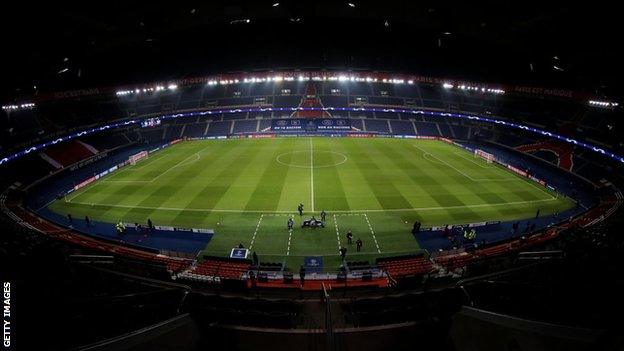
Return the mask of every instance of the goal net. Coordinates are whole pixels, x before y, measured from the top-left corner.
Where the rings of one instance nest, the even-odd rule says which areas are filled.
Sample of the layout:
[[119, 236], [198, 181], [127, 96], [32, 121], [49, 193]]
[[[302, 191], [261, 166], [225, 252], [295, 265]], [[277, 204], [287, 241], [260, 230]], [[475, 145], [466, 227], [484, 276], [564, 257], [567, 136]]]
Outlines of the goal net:
[[134, 165], [139, 161], [143, 159], [148, 157], [148, 153], [147, 151], [143, 151], [136, 154], [130, 156], [128, 160], [131, 165]]
[[480, 158], [485, 160], [488, 163], [492, 163], [494, 160], [494, 155], [479, 149], [475, 149], [474, 154], [476, 158]]

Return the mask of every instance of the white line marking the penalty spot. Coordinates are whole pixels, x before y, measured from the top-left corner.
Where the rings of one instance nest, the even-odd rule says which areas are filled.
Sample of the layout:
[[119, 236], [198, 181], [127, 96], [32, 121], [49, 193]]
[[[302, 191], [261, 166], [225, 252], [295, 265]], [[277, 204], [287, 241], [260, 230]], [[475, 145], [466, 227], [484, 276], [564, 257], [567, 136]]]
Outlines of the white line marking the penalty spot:
[[314, 160], [313, 145], [312, 138], [310, 138], [310, 170], [311, 178], [310, 176], [311, 197], [311, 207], [313, 213], [315, 211], [314, 200]]
[[371, 233], [378, 252], [378, 253], [382, 253], [381, 252], [376, 236], [374, 231], [370, 222], [367, 214], [363, 214], [365, 218]]
[[249, 246], [249, 250], [251, 250], [255, 241], [256, 236], [259, 230], [264, 214], [261, 214], [257, 224], [256, 228], [254, 232]]

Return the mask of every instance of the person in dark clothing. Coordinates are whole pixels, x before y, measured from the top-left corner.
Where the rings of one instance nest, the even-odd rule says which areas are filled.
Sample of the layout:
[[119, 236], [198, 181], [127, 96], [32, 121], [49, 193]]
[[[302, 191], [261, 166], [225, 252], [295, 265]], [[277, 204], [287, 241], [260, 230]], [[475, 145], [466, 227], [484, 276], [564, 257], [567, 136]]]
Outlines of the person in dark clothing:
[[239, 249], [243, 249], [244, 247], [242, 243], [239, 243], [238, 247]]
[[301, 286], [302, 287], [304, 286], [306, 271], [304, 265], [300, 266], [299, 274]]
[[291, 231], [292, 230], [294, 225], [294, 221], [292, 217], [291, 216], [288, 220], [287, 225], [289, 231]]
[[87, 228], [88, 227], [90, 227], [90, 218], [87, 216], [85, 216], [85, 220]]
[[73, 223], [73, 219], [72, 215], [68, 213], [67, 216], [68, 220], [70, 224]]
[[352, 241], [353, 235], [351, 231], [350, 229], [346, 235], [348, 245], [352, 244]]
[[347, 248], [343, 247], [341, 247], [339, 251], [340, 251], [340, 255], [343, 261], [344, 261], [346, 256], [347, 250]]
[[323, 209], [320, 215], [321, 217], [321, 221], [325, 222], [326, 220], [326, 213]]
[[540, 214], [541, 209], [538, 209], [536, 213], [535, 219], [536, 218], [538, 218]]
[[257, 283], [255, 273], [253, 271], [249, 271], [249, 277], [251, 284], [252, 289], [255, 289], [257, 287]]
[[449, 226], [447, 225], [445, 225], [443, 232], [444, 237], [448, 238], [450, 237], [450, 233]]
[[298, 210], [300, 216], [304, 215], [303, 214], [304, 205], [301, 202], [298, 206], [297, 210]]
[[413, 225], [412, 234], [418, 234], [420, 232], [421, 224], [419, 221], [415, 221]]
[[359, 252], [360, 252], [363, 245], [363, 242], [359, 237], [356, 242], [356, 251]]
[[153, 224], [151, 220], [151, 219], [148, 218], [147, 223], [147, 225], [149, 230], [153, 230]]

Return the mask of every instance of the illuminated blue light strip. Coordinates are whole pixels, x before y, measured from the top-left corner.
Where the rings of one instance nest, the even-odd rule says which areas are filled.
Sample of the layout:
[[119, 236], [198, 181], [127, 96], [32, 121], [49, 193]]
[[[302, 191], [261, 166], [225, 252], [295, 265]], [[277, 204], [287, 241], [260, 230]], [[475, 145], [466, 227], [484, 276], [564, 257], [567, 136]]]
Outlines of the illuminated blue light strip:
[[0, 165], [4, 164], [33, 152], [44, 149], [52, 145], [62, 142], [68, 141], [78, 137], [87, 135], [95, 133], [101, 131], [126, 126], [137, 123], [139, 120], [130, 120], [127, 121], [111, 124], [84, 130], [79, 132], [68, 135], [43, 143], [34, 145], [30, 147], [15, 153], [7, 156], [0, 159]]
[[[624, 157], [613, 153], [597, 146], [568, 137], [539, 129], [515, 123], [496, 119], [466, 114], [441, 112], [418, 109], [394, 108], [358, 107], [267, 107], [263, 108], [255, 107], [253, 108], [231, 108], [168, 114], [160, 116], [161, 119], [172, 119], [182, 117], [186, 117], [225, 114], [257, 112], [278, 112], [311, 111], [380, 112], [400, 113], [432, 116], [437, 117], [447, 117], [472, 120], [496, 124], [532, 132], [578, 146], [618, 161], [624, 164]], [[48, 142], [36, 145], [6, 157], [0, 160], [0, 165], [25, 155], [31, 152], [39, 150], [62, 141], [67, 141], [82, 136], [108, 129], [126, 126], [140, 122], [136, 119], [94, 128], [70, 135]]]

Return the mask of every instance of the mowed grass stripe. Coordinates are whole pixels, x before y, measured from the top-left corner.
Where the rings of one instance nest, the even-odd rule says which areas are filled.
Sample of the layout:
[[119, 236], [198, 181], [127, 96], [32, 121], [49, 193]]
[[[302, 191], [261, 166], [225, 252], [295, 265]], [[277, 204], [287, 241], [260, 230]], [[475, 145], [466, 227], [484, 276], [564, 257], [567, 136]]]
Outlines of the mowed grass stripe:
[[[130, 218], [139, 218], [143, 217], [146, 219], [157, 211], [158, 207], [164, 207], [170, 204], [172, 199], [176, 199], [176, 194], [182, 194], [186, 195], [187, 193], [182, 191], [181, 185], [187, 180], [190, 181], [199, 174], [198, 170], [201, 169], [201, 163], [197, 162], [183, 167], [180, 167], [168, 173], [157, 182], [153, 183], [145, 187], [144, 196], [141, 198], [135, 197], [133, 202], [139, 206], [128, 211], [126, 215]], [[188, 152], [194, 154], [193, 150], [185, 151], [186, 158], [190, 157]], [[222, 156], [220, 151], [215, 153], [209, 153], [212, 155], [217, 155]], [[147, 211], [145, 207], [150, 207], [155, 208], [151, 211]], [[180, 215], [173, 218], [174, 222]]]
[[[487, 209], [488, 217], [497, 219], [506, 217], [516, 212], [524, 206], [524, 204], [519, 204], [514, 209], [514, 205], [504, 206], [497, 206], [506, 203], [514, 202], [533, 201], [539, 199], [535, 197], [524, 198], [514, 201], [515, 196], [512, 194], [518, 186], [522, 187], [521, 181], [510, 176], [509, 182], [498, 182], [476, 181], [470, 180], [456, 170], [443, 163], [428, 161], [431, 165], [430, 167], [424, 167], [425, 170], [433, 169], [437, 169], [441, 172], [447, 172], [452, 179], [448, 188], [456, 189], [456, 193], [462, 193], [463, 202], [467, 204], [488, 204], [497, 205]], [[477, 212], [469, 213], [464, 211], [452, 210], [448, 211], [450, 217], [457, 221], [468, 221], [475, 216], [485, 219], [486, 217], [480, 214], [485, 210], [480, 210]], [[417, 151], [425, 160], [424, 152], [434, 151], [427, 148], [430, 142], [422, 143]], [[487, 172], [483, 176], [488, 177]], [[445, 160], [448, 164], [453, 164]]]
[[242, 167], [248, 163], [261, 148], [248, 148], [236, 142], [237, 143], [229, 143], [226, 157], [221, 157], [219, 162], [206, 164], [207, 170], [210, 169], [211, 179], [204, 179], [200, 182], [198, 182], [199, 190], [190, 195], [190, 199], [185, 206], [185, 208], [194, 208], [213, 209], [241, 173]]
[[[408, 171], [416, 182], [425, 179], [427, 185], [421, 188], [428, 193], [430, 197], [434, 199], [438, 206], [443, 207], [463, 206], [468, 204], [463, 200], [454, 194], [461, 192], [461, 187], [456, 184], [458, 181], [460, 185], [464, 178], [460, 179], [455, 175], [447, 175], [448, 169], [439, 164], [433, 164], [428, 168], [422, 161], [426, 162], [418, 150], [410, 150], [403, 147], [404, 153], [397, 151], [397, 147], [386, 149], [392, 160], [410, 163], [414, 166]], [[465, 207], [461, 214], [461, 218], [455, 218], [461, 220], [468, 218], [478, 218], [478, 214], [469, 207]], [[452, 213], [447, 211], [448, 216], [459, 217], [456, 212]], [[445, 183], [438, 181], [438, 178]]]
[[[493, 184], [485, 182], [476, 182], [465, 180], [463, 181], [457, 176], [457, 186], [463, 185], [466, 189], [464, 191], [474, 195], [473, 197], [474, 202], [468, 202], [467, 199], [463, 200], [451, 194], [446, 195], [447, 199], [452, 199], [454, 196], [456, 203], [495, 204], [499, 204], [509, 202], [509, 199], [505, 198], [499, 194], [503, 193], [508, 190], [500, 189], [500, 184]], [[444, 165], [435, 163], [432, 167], [437, 168], [441, 171], [439, 172], [448, 171], [454, 172], [455, 171], [449, 168], [444, 169]], [[499, 214], [503, 215], [505, 214], [504, 207], [495, 207], [495, 209]], [[397, 152], [394, 156], [397, 158], [403, 157]], [[431, 178], [435, 183], [435, 178], [431, 177]], [[512, 177], [510, 181], [516, 181]]]
[[[211, 215], [208, 211], [213, 209], [216, 205], [220, 199], [215, 198], [218, 194], [207, 193], [207, 188], [211, 183], [218, 182], [224, 169], [227, 169], [227, 161], [238, 157], [243, 150], [239, 148], [235, 140], [227, 146], [225, 152], [217, 154], [213, 154], [198, 165], [198, 169], [191, 179], [182, 180], [181, 189], [170, 201], [175, 201], [181, 209], [177, 214], [174, 220], [176, 224], [186, 223], [190, 217], [195, 221], [205, 223], [210, 221]], [[203, 201], [212, 201], [209, 199], [213, 199], [215, 206], [211, 207], [202, 207], [208, 205]], [[208, 212], [187, 211], [197, 208], [204, 208]], [[219, 221], [212, 221], [213, 228], [215, 223]]]
[[274, 153], [280, 149], [279, 143], [273, 143], [267, 140], [240, 140], [241, 146], [248, 148], [253, 148], [257, 151], [250, 160], [241, 166], [241, 173], [237, 177], [236, 181], [232, 183], [226, 192], [215, 206], [215, 209], [223, 209], [240, 208], [241, 204], [247, 204], [253, 196], [254, 191], [261, 185], [261, 176], [267, 167], [272, 167], [272, 161]]
[[[124, 180], [135, 179], [127, 173], [113, 173], [113, 174], [97, 182], [101, 184], [96, 190], [90, 187], [83, 193], [73, 199], [82, 202], [110, 204], [126, 204], [136, 196], [141, 197], [143, 192], [150, 183], [138, 182], [121, 183], [105, 182], [108, 180]], [[178, 152], [176, 145], [162, 151], [168, 152], [167, 159], [171, 160], [171, 165], [181, 161], [190, 155], [184, 152]], [[205, 145], [197, 144], [190, 150], [201, 150]], [[161, 172], [164, 170], [160, 168]]]
[[[469, 184], [486, 184], [491, 191], [502, 195], [505, 200], [509, 202], [520, 201], [532, 201], [547, 198], [550, 196], [545, 190], [537, 189], [525, 179], [517, 176], [495, 164], [491, 164], [486, 168], [481, 168], [476, 166], [467, 159], [457, 155], [458, 152], [468, 153], [460, 149], [455, 146], [444, 143], [436, 143], [426, 142], [418, 145], [419, 148], [426, 150], [435, 157], [442, 160], [458, 170], [449, 167], [449, 169], [459, 173], [460, 171], [474, 178]], [[479, 174], [469, 174], [476, 168], [480, 169]]]
[[[500, 181], [468, 181], [465, 176], [463, 182], [458, 178], [453, 186], [456, 187], [462, 184], [472, 184], [472, 194], [484, 200], [486, 204], [492, 204], [497, 206], [479, 208], [478, 213], [483, 219], [505, 219], [530, 215], [527, 210], [529, 208], [550, 208], [554, 205], [549, 201], [550, 195], [543, 190], [535, 188], [524, 179], [508, 173], [509, 180], [504, 182]], [[460, 220], [464, 217], [463, 211], [456, 209], [449, 209], [448, 212], [453, 219]], [[432, 142], [419, 143], [421, 153], [430, 146]], [[491, 165], [492, 171], [509, 172], [495, 165]], [[444, 164], [434, 162], [430, 162], [434, 167], [441, 168]], [[447, 166], [448, 171], [454, 171], [457, 175], [458, 172]], [[442, 147], [451, 148], [455, 148], [452, 146], [444, 144]], [[509, 203], [506, 207], [497, 205]], [[467, 217], [463, 220], [468, 220], [471, 218]], [[440, 146], [434, 144], [435, 148]]]
[[[280, 164], [274, 159], [273, 165], [276, 167], [282, 167], [286, 169], [286, 173], [280, 173], [283, 178], [280, 180], [281, 184], [281, 189], [279, 193], [279, 199], [277, 202], [277, 207], [272, 207], [278, 210], [296, 212], [297, 206], [300, 202], [304, 204], [304, 211], [311, 211], [311, 200], [312, 196], [310, 183], [311, 179], [310, 164], [310, 138], [298, 138], [286, 140], [281, 152], [286, 153], [292, 152], [292, 154], [286, 154], [286, 158], [279, 158], [285, 164], [293, 164], [299, 166], [287, 166]], [[276, 182], [268, 178], [263, 178], [263, 182]], [[278, 172], [285, 172], [283, 169]]]
[[[325, 209], [332, 209], [337, 210], [342, 209], [346, 210], [350, 209], [344, 189], [344, 186], [338, 172], [338, 167], [342, 167], [343, 165], [332, 167], [324, 167], [315, 169], [315, 194], [316, 208], [319, 212]], [[343, 157], [339, 154], [328, 152], [332, 151], [331, 146], [325, 139], [319, 138], [315, 140], [315, 152], [323, 163], [318, 164], [336, 164], [343, 161]]]
[[[244, 203], [244, 209], [250, 211], [260, 210], [269, 212], [278, 208], [286, 177], [290, 167], [278, 164], [274, 161], [277, 156], [285, 152], [287, 148], [286, 144], [290, 144], [290, 140], [276, 140], [277, 147], [273, 151], [270, 157], [257, 174], [258, 180], [255, 188], [250, 192], [250, 196]], [[281, 159], [287, 164], [292, 160], [292, 154], [286, 154]]]
[[[413, 206], [410, 203], [396, 187], [393, 182], [388, 180], [394, 178], [392, 173], [396, 170], [387, 169], [385, 170], [380, 167], [374, 158], [370, 156], [371, 147], [370, 144], [365, 142], [367, 140], [362, 140], [359, 147], [366, 150], [358, 152], [358, 157], [354, 157], [354, 162], [358, 167], [360, 171], [364, 176], [378, 201], [383, 209], [402, 208], [409, 208]], [[378, 155], [377, 159], [382, 158], [387, 158], [386, 156]]]
[[354, 140], [336, 140], [332, 145], [333, 150], [347, 155], [348, 161], [336, 168], [339, 179], [349, 207], [344, 210], [371, 209], [383, 209], [372, 188], [368, 180], [360, 170], [354, 158], [359, 157], [360, 147]]

